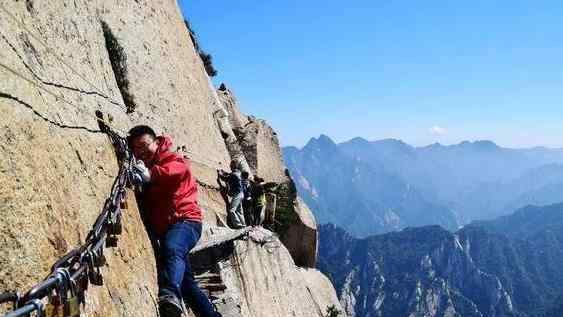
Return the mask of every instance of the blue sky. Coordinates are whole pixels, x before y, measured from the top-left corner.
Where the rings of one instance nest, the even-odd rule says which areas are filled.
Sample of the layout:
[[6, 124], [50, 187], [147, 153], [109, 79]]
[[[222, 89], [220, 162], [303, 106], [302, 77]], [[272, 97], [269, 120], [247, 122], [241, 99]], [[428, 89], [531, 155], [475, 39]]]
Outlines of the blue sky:
[[517, 147], [541, 146], [563, 147], [563, 23], [563, 1], [392, 1], [366, 0], [346, 1], [248, 1], [179, 0], [183, 13], [190, 21], [199, 38], [201, 46], [214, 56], [214, 63], [219, 73], [214, 83], [225, 82], [237, 95], [243, 111], [265, 119], [279, 132], [282, 144], [301, 146], [311, 137], [324, 133], [339, 142], [358, 136], [369, 139], [396, 138], [414, 145], [424, 145], [436, 142], [447, 144], [468, 140], [490, 139], [504, 146]]

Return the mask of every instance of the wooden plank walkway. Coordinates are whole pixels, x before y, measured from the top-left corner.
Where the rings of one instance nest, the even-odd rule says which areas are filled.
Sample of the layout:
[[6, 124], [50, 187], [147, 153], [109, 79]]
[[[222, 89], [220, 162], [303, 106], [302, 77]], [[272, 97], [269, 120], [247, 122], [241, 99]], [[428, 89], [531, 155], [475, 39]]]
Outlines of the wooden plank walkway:
[[192, 254], [210, 248], [220, 245], [224, 243], [238, 239], [246, 235], [254, 228], [248, 227], [241, 229], [236, 230], [222, 227], [218, 227], [216, 228], [209, 228], [210, 234], [206, 234], [202, 235], [202, 238], [190, 252]]

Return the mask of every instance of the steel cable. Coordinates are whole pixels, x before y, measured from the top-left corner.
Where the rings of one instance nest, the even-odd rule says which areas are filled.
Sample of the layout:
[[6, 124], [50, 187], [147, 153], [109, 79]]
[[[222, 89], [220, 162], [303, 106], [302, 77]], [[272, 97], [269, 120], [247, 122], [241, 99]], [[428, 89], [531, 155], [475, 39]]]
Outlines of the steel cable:
[[120, 107], [120, 109], [125, 110], [126, 106], [114, 100], [107, 95], [102, 92], [98, 87], [77, 71], [69, 64], [58, 54], [43, 40], [28, 28], [19, 20], [0, 2], [0, 9], [6, 13], [13, 21], [33, 38], [37, 41], [60, 63], [68, 68], [73, 73], [89, 85], [96, 91], [98, 95], [106, 99], [110, 103], [116, 106]]
[[[59, 96], [30, 79], [26, 77], [17, 71], [10, 67], [0, 62], [0, 67], [4, 69], [15, 76], [25, 81], [40, 90], [46, 93], [55, 98], [55, 100], [64, 102], [66, 104], [80, 111], [85, 112], [85, 110], [77, 105], [69, 101], [63, 97]], [[114, 127], [112, 127], [110, 123], [105, 120], [101, 118], [97, 118], [98, 121], [101, 122], [112, 129], [114, 131], [119, 131], [125, 135], [124, 131]], [[47, 118], [43, 115], [39, 114], [35, 109], [34, 111], [38, 114], [44, 119], [51, 122], [55, 122], [52, 120]], [[85, 128], [91, 132], [97, 133], [102, 131], [96, 130]], [[77, 128], [79, 127], [73, 126], [63, 125], [64, 127]]]
[[[122, 110], [126, 110], [126, 106], [113, 100], [105, 94], [94, 84], [63, 59], [42, 39], [33, 32], [19, 20], [0, 2], [0, 10], [4, 11], [4, 13], [33, 38], [37, 41], [58, 61], [69, 69], [77, 76], [93, 88], [98, 95], [108, 100], [112, 104], [118, 106]], [[64, 98], [59, 96], [43, 87], [42, 87], [37, 83], [21, 74], [5, 64], [0, 63], [0, 66], [4, 68], [11, 73], [31, 84], [43, 91], [52, 96], [58, 101], [60, 100], [69, 105], [83, 112], [83, 109]], [[210, 168], [213, 169], [221, 169], [220, 162], [213, 162], [191, 151], [187, 151], [190, 160]], [[122, 133], [122, 135], [126, 135], [125, 131], [120, 130], [112, 126], [113, 131], [118, 131]], [[101, 119], [97, 119], [105, 124], [111, 128], [111, 124]], [[192, 156], [197, 156], [200, 158], [194, 159]]]

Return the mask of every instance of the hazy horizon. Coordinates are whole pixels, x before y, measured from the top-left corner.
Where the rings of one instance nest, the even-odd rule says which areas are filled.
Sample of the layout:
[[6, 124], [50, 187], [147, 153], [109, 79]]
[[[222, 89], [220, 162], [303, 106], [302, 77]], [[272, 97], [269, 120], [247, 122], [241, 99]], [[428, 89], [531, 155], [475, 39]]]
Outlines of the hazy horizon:
[[282, 147], [295, 147], [301, 149], [313, 138], [317, 139], [323, 135], [329, 137], [334, 143], [339, 144], [347, 142], [352, 140], [356, 138], [360, 138], [365, 140], [369, 142], [375, 142], [388, 140], [392, 140], [399, 141], [416, 148], [422, 148], [437, 144], [444, 146], [453, 146], [458, 145], [465, 142], [475, 143], [476, 142], [492, 142], [498, 146], [502, 148], [509, 149], [523, 149], [544, 148], [552, 150], [563, 150], [563, 147], [552, 147], [539, 145], [533, 146], [513, 147], [504, 145], [499, 143], [494, 140], [486, 139], [462, 140], [458, 142], [450, 143], [437, 142], [426, 144], [414, 144], [402, 139], [398, 138], [389, 137], [381, 138], [376, 138], [372, 139], [360, 136], [339, 140], [332, 137], [326, 133], [322, 133], [318, 135], [311, 137], [301, 144], [297, 145], [289, 144], [290, 145], [281, 144]]

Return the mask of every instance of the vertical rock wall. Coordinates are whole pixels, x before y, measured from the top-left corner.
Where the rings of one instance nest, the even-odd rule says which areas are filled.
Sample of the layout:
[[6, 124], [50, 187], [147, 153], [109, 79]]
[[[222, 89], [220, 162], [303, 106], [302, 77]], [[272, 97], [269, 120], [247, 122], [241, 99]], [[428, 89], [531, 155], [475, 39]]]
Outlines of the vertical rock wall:
[[275, 182], [280, 184], [277, 190], [276, 222], [273, 226], [279, 233], [284, 244], [289, 250], [296, 263], [300, 266], [314, 268], [316, 264], [318, 237], [316, 223], [313, 213], [297, 195], [296, 188], [285, 166], [276, 132], [264, 121], [243, 114], [232, 91], [222, 84], [218, 90], [219, 97], [222, 102], [235, 135], [249, 165], [251, 172], [263, 178], [267, 182]]
[[[216, 168], [226, 169], [233, 156], [224, 137], [225, 132], [234, 135], [231, 122], [222, 122], [216, 115], [226, 110], [212, 86], [194, 49], [175, 1], [167, 0], [28, 1], [6, 0], [0, 3], [0, 120], [0, 217], [0, 290], [13, 289], [25, 290], [44, 278], [57, 258], [82, 242], [102, 207], [117, 171], [116, 157], [106, 136], [96, 132], [98, 128], [93, 112], [100, 110], [113, 127], [123, 134], [135, 124], [147, 124], [155, 128], [157, 132], [171, 135], [177, 146], [185, 146], [200, 184], [200, 202], [204, 209], [205, 222], [213, 226], [224, 219], [226, 206], [217, 186]], [[125, 227], [118, 248], [107, 250], [108, 265], [103, 268], [106, 284], [102, 287], [92, 287], [88, 292], [85, 316], [155, 316], [155, 296], [156, 286], [153, 254], [133, 199], [124, 220]], [[287, 180], [276, 141], [272, 138], [268, 146], [257, 147], [258, 162], [264, 162], [265, 170], [259, 172], [275, 180]], [[266, 138], [276, 134], [264, 127]]]

